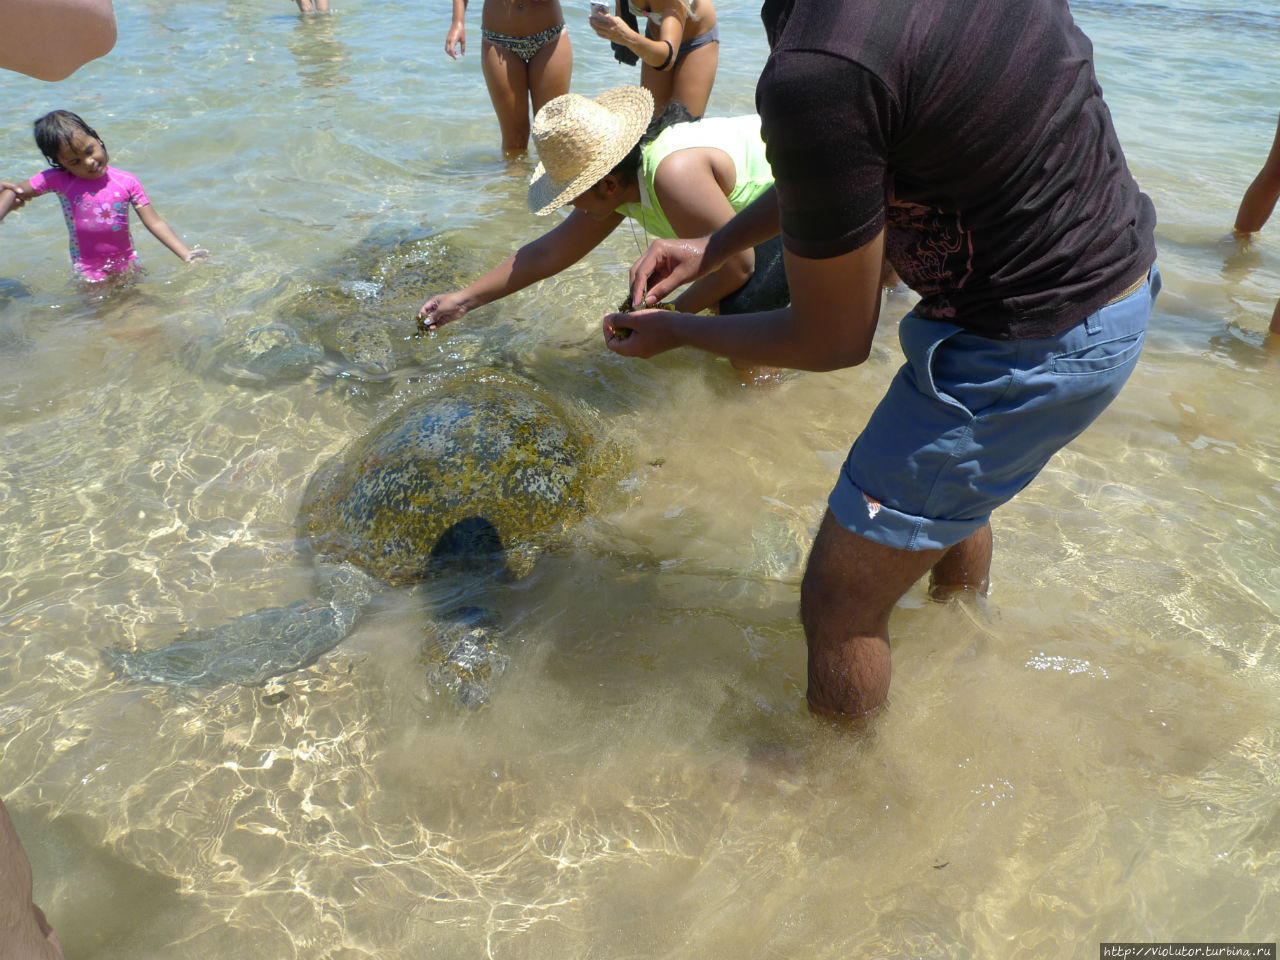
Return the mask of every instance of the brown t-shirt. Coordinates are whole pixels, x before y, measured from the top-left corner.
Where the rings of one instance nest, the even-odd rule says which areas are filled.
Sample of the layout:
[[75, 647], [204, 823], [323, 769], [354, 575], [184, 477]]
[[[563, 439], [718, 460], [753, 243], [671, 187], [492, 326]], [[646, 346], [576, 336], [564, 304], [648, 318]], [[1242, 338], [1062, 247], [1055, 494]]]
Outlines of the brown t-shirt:
[[1093, 70], [1091, 42], [1075, 25], [1065, 0], [766, 0], [762, 14], [772, 51], [757, 85], [757, 106], [777, 189], [784, 245], [798, 255], [819, 260], [853, 251], [886, 229], [886, 252], [902, 279], [923, 298], [914, 311], [925, 318], [951, 321], [979, 334], [1002, 339], [1047, 336], [1070, 328], [1121, 292], [1155, 261], [1155, 210], [1130, 175]]

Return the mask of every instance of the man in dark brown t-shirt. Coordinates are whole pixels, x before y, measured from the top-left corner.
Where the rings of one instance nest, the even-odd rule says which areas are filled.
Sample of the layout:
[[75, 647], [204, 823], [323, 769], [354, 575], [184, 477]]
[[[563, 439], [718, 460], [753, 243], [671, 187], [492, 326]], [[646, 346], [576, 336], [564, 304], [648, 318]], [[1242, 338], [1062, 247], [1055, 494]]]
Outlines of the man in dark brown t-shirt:
[[928, 571], [934, 595], [987, 588], [991, 551], [990, 512], [1028, 484], [1055, 452], [1081, 432], [1113, 399], [1136, 364], [1159, 280], [1154, 268], [1154, 210], [1129, 173], [1093, 71], [1091, 43], [1074, 24], [1065, 0], [767, 0], [762, 14], [772, 50], [757, 86], [757, 103], [776, 188], [705, 241], [658, 241], [631, 271], [634, 301], [651, 303], [721, 262], [729, 253], [781, 230], [792, 305], [788, 310], [726, 318], [644, 311], [604, 319], [607, 345], [626, 356], [649, 356], [677, 346], [693, 346], [746, 362], [823, 371], [865, 361], [878, 320], [880, 271], [886, 259], [922, 299], [899, 325], [905, 363], [851, 449], [810, 555], [801, 593], [801, 612], [809, 647], [809, 703], [819, 713], [862, 714], [884, 702], [889, 682], [888, 616], [899, 597]]

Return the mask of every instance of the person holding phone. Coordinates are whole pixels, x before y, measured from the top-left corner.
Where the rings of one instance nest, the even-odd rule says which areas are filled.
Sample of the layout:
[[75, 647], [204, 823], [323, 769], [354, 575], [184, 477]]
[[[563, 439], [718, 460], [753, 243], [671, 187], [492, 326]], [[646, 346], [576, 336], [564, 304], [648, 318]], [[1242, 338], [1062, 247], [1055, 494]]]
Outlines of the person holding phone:
[[[683, 103], [695, 119], [705, 114], [718, 66], [719, 34], [715, 9], [711, 0], [641, 0], [638, 4], [629, 0], [617, 0], [617, 13], [611, 13], [605, 4], [592, 0], [589, 23], [596, 34], [635, 56], [641, 63], [641, 85], [652, 93], [657, 115], [672, 101]], [[644, 33], [638, 31], [638, 17], [646, 18]]]

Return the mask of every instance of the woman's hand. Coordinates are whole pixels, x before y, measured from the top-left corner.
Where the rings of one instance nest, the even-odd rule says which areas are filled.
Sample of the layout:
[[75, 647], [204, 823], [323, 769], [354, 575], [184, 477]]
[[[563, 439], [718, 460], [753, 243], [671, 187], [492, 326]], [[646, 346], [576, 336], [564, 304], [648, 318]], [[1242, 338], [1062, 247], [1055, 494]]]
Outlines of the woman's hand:
[[457, 22], [452, 25], [446, 37], [445, 46], [445, 52], [452, 59], [456, 59], [461, 55], [465, 55], [465, 27], [463, 23]]
[[469, 307], [457, 292], [443, 295], [436, 295], [427, 300], [420, 309], [417, 322], [419, 331], [430, 332], [465, 315], [468, 311]]
[[640, 39], [639, 35], [634, 31], [619, 17], [613, 14], [603, 13], [593, 10], [589, 17], [588, 23], [597, 35], [611, 42], [630, 46]]

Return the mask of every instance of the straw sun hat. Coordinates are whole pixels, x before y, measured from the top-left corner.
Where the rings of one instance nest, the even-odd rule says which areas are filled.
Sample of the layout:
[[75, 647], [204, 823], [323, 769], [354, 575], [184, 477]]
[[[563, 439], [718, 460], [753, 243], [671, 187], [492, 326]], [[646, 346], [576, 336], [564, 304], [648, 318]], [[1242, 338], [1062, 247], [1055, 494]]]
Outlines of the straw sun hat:
[[577, 197], [608, 174], [635, 146], [653, 118], [653, 99], [648, 90], [639, 86], [626, 86], [609, 90], [592, 99], [572, 92], [549, 100], [538, 112], [533, 121], [531, 135], [540, 161], [531, 178], [528, 194], [529, 209], [537, 215], [545, 215]]

